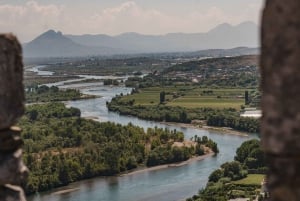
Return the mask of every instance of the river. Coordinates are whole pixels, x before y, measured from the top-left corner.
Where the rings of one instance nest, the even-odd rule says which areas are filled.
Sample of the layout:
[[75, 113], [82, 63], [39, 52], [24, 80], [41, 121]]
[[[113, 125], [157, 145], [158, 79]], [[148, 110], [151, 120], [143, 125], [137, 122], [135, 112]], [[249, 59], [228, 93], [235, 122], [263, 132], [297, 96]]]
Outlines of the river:
[[[185, 138], [189, 139], [195, 135], [201, 136], [205, 135], [217, 142], [220, 152], [217, 156], [207, 158], [201, 161], [195, 161], [183, 166], [144, 172], [134, 174], [111, 177], [100, 177], [73, 183], [68, 186], [32, 196], [27, 199], [30, 201], [175, 201], [184, 200], [188, 197], [190, 197], [197, 193], [199, 189], [204, 188], [207, 182], [209, 174], [220, 166], [224, 162], [233, 160], [236, 149], [243, 142], [252, 138], [258, 137], [254, 135], [247, 137], [224, 134], [211, 131], [175, 126], [170, 126], [157, 122], [142, 120], [134, 117], [122, 116], [116, 113], [109, 112], [106, 107], [106, 102], [116, 95], [121, 93], [126, 94], [130, 92], [131, 88], [105, 86], [101, 83], [87, 83], [64, 85], [64, 82], [53, 84], [62, 88], [79, 88], [83, 93], [101, 96], [100, 98], [65, 102], [67, 106], [79, 108], [82, 113], [82, 117], [89, 117], [101, 122], [105, 121], [109, 121], [125, 125], [130, 122], [135, 125], [145, 128], [158, 126], [157, 127], [173, 129], [184, 132]], [[75, 191], [62, 193], [54, 193], [65, 189], [72, 189]], [[82, 76], [82, 78], [89, 78], [90, 76]]]

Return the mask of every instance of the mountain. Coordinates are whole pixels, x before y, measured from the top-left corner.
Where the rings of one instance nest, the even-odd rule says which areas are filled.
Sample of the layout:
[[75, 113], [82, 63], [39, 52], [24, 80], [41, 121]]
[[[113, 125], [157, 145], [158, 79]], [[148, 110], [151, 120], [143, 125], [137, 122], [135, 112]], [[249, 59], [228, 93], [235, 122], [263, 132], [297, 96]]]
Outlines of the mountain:
[[102, 44], [108, 47], [120, 48], [126, 50], [136, 53], [147, 52], [149, 53], [154, 52], [166, 52], [189, 51], [194, 51], [208, 49], [226, 49], [238, 47], [258, 47], [258, 26], [252, 22], [245, 22], [235, 26], [225, 23], [218, 26], [208, 32], [204, 33], [171, 33], [164, 35], [146, 35], [130, 32], [115, 36], [101, 35], [82, 35], [84, 36], [66, 35], [66, 36], [76, 42], [83, 45], [100, 45]]
[[173, 34], [169, 34], [166, 36], [169, 41], [173, 43], [177, 42], [176, 43], [181, 46], [187, 46], [193, 51], [197, 50], [212, 49], [227, 49], [231, 48], [244, 46], [245, 47], [258, 47], [258, 29], [257, 25], [252, 22], [245, 22], [236, 26], [225, 23], [218, 26], [206, 33], [187, 34], [181, 33]]
[[148, 35], [144, 35], [132, 32], [128, 33], [124, 33], [115, 37], [102, 34], [96, 35], [80, 35], [82, 36], [75, 35], [65, 35], [69, 38], [79, 44], [89, 46], [98, 46], [103, 45], [109, 47], [122, 49], [127, 50], [127, 53], [139, 53], [162, 52], [186, 51], [189, 48], [183, 48], [182, 45], [179, 46], [175, 43], [167, 41], [164, 36]]
[[72, 57], [77, 56], [100, 55], [106, 55], [113, 54], [119, 51], [109, 47], [90, 47], [76, 43], [69, 38], [65, 36], [60, 32], [56, 32], [52, 30], [49, 30], [28, 43], [23, 45], [24, 53], [24, 57]]
[[256, 55], [260, 54], [260, 52], [259, 48], [238, 47], [237, 47], [236, 48], [228, 49], [211, 49], [198, 51], [190, 53], [189, 55], [192, 56], [213, 57], [225, 57], [232, 56], [251, 55]]
[[56, 32], [52, 30], [47, 31], [32, 41], [24, 45], [24, 51], [25, 57], [65, 57], [76, 56], [99, 55], [126, 54], [151, 53], [162, 52], [177, 52], [196, 51], [210, 49], [231, 49], [237, 47], [258, 47], [258, 26], [252, 22], [245, 22], [235, 26], [226, 23], [219, 25], [213, 29], [205, 33], [171, 33], [164, 35], [145, 35], [133, 32], [125, 33], [115, 36], [111, 36], [103, 34], [91, 35], [64, 35], [60, 32]]

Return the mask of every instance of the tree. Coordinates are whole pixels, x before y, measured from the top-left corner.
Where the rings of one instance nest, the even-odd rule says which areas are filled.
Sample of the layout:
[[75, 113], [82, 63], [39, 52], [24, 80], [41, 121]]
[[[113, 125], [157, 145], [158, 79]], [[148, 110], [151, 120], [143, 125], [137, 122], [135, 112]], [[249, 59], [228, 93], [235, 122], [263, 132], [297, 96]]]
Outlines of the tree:
[[50, 88], [50, 92], [57, 93], [59, 90], [59, 88], [55, 86], [51, 86]]
[[218, 169], [216, 170], [210, 174], [209, 179], [210, 182], [217, 182], [219, 179], [223, 177], [224, 173], [224, 171], [222, 169]]
[[247, 174], [248, 173], [244, 173], [243, 170], [242, 166], [238, 161], [234, 161], [232, 162], [228, 162], [224, 164], [221, 166], [224, 170], [224, 175], [225, 177], [229, 177], [233, 180], [237, 180], [242, 178], [246, 176]]
[[165, 92], [163, 91], [161, 92], [160, 93], [160, 103], [166, 102], [165, 101]]
[[71, 181], [71, 177], [70, 172], [71, 172], [69, 168], [65, 163], [64, 160], [61, 165], [60, 163], [58, 175], [59, 181], [60, 181], [62, 185], [66, 185], [70, 183]]
[[203, 155], [204, 155], [205, 152], [204, 151], [203, 146], [202, 148], [201, 144], [197, 143], [195, 151], [196, 154], [200, 156]]
[[189, 121], [187, 117], [187, 113], [185, 111], [181, 111], [183, 112], [180, 112], [180, 122], [186, 123], [190, 122]]
[[27, 114], [29, 118], [29, 119], [33, 121], [37, 119], [38, 115], [38, 111], [34, 109], [30, 110], [27, 112]]
[[260, 148], [260, 143], [257, 139], [253, 139], [242, 143], [242, 144], [236, 151], [235, 161], [236, 160], [240, 162], [240, 163], [244, 163], [244, 162], [246, 159], [254, 149]]
[[245, 94], [245, 105], [248, 105], [249, 103], [249, 93], [246, 89]]
[[37, 88], [37, 93], [39, 94], [44, 93], [49, 91], [49, 87], [45, 85], [43, 85]]

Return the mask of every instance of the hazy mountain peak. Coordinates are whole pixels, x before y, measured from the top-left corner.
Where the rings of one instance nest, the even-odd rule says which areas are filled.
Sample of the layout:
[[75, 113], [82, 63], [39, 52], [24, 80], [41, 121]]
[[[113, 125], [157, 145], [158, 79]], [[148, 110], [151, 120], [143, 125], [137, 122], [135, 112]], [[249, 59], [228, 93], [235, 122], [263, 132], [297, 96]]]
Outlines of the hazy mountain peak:
[[208, 32], [209, 33], [225, 33], [229, 31], [233, 31], [235, 29], [246, 30], [250, 29], [252, 30], [256, 30], [258, 27], [254, 22], [250, 21], [247, 21], [243, 22], [235, 26], [232, 25], [227, 23], [224, 23], [217, 26]]
[[56, 32], [52, 29], [49, 30], [43, 33], [44, 34], [48, 35], [52, 34], [56, 34]]
[[62, 34], [62, 32], [58, 31], [57, 32], [51, 29], [47, 31], [40, 35], [51, 36], [58, 36], [56, 35], [61, 36]]
[[[60, 31], [48, 30], [30, 42], [24, 45], [24, 53], [25, 57], [70, 57], [77, 56], [100, 55], [105, 55], [115, 53], [119, 53], [120, 50], [109, 47], [100, 46], [102, 45], [91, 47], [93, 46], [88, 46], [77, 43], [68, 37], [64, 35]], [[89, 36], [86, 37], [89, 38]]]
[[97, 55], [104, 54], [137, 53], [170, 52], [174, 52], [195, 51], [209, 49], [227, 49], [244, 46], [249, 47], [256, 47], [259, 45], [258, 40], [258, 27], [255, 23], [248, 21], [235, 26], [225, 23], [218, 25], [213, 29], [206, 33], [171, 33], [163, 35], [146, 35], [133, 32], [129, 32], [114, 36], [102, 34], [93, 35], [89, 34], [81, 35], [63, 35], [60, 31], [48, 30], [29, 43], [25, 45], [25, 55], [34, 57], [35, 56], [74, 56]]
[[233, 26], [231, 24], [227, 23], [223, 23], [218, 25], [214, 28], [216, 29], [217, 28], [230, 28]]
[[214, 28], [212, 29], [207, 33], [215, 33], [227, 31], [232, 29], [233, 27], [231, 24], [227, 23], [223, 23], [218, 25]]
[[60, 38], [63, 38], [64, 37], [62, 33], [62, 32], [59, 31], [55, 32], [55, 31], [51, 29], [45, 32], [40, 35], [35, 39], [33, 40], [43, 40], [45, 39], [50, 40], [48, 39], [52, 40]]
[[115, 37], [131, 37], [139, 36], [143, 35], [135, 32], [126, 32], [121, 34], [120, 34]]
[[244, 22], [243, 22], [237, 25], [238, 26], [255, 26], [255, 27], [258, 25], [251, 21], [246, 21]]

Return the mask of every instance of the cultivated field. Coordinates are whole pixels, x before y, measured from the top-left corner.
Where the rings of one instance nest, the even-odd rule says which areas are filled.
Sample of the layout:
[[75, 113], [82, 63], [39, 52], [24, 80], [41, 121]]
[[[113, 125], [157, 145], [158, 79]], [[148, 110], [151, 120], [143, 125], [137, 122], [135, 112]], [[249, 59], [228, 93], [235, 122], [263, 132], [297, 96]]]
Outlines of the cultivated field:
[[260, 174], [247, 174], [249, 175], [245, 178], [237, 181], [232, 182], [235, 184], [253, 185], [261, 185], [261, 183], [263, 180], [265, 176], [266, 175]]
[[176, 87], [149, 87], [151, 88], [140, 89], [140, 92], [135, 94], [123, 97], [123, 100], [135, 100], [134, 105], [155, 105], [159, 104], [160, 100], [160, 92], [164, 91], [166, 93], [165, 100], [165, 104], [169, 106], [177, 106], [189, 108], [201, 108], [205, 107], [222, 109], [223, 108], [231, 108], [240, 109], [245, 102], [244, 97], [245, 90], [250, 90], [252, 89], [230, 88], [221, 88], [215, 89], [186, 86]]

